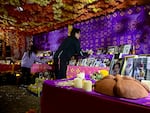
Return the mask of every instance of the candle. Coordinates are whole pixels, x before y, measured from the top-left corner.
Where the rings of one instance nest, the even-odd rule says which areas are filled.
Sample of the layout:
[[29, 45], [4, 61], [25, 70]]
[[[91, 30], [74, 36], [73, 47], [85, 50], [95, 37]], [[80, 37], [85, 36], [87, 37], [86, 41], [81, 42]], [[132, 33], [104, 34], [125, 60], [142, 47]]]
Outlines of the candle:
[[77, 73], [77, 77], [83, 79], [85, 79], [85, 74], [86, 73], [82, 72], [78, 74]]
[[89, 80], [85, 80], [83, 84], [83, 88], [84, 90], [89, 92], [92, 91], [92, 82]]
[[82, 88], [82, 79], [80, 78], [75, 78], [74, 81], [74, 87], [78, 88]]

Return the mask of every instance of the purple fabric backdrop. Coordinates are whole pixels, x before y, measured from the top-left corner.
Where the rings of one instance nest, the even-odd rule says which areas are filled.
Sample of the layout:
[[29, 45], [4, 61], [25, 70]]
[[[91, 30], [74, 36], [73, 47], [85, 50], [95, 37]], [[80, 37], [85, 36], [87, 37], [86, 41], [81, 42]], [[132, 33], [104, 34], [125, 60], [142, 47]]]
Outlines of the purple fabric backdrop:
[[46, 33], [38, 34], [33, 36], [33, 41], [34, 45], [39, 49], [37, 50], [47, 50], [56, 51], [58, 47], [62, 42], [64, 38], [66, 38], [68, 34], [68, 30], [67, 27], [63, 27], [65, 28], [61, 28], [61, 29]]
[[[81, 29], [81, 47], [84, 49], [91, 49], [96, 50], [97, 48], [110, 46], [112, 45], [116, 45], [131, 44], [135, 46], [136, 52], [137, 54], [141, 54], [145, 53], [146, 54], [150, 53], [150, 13], [149, 15], [150, 9], [150, 5], [144, 5], [146, 6], [142, 6], [134, 7], [124, 10], [117, 11], [112, 14], [106, 15], [107, 16], [102, 16], [95, 18], [79, 23], [73, 25], [73, 26]], [[34, 42], [36, 46], [40, 49], [45, 50], [53, 50], [55, 51], [63, 39], [63, 38], [67, 36], [67, 29], [66, 27], [64, 28], [47, 33], [42, 34], [34, 36]]]

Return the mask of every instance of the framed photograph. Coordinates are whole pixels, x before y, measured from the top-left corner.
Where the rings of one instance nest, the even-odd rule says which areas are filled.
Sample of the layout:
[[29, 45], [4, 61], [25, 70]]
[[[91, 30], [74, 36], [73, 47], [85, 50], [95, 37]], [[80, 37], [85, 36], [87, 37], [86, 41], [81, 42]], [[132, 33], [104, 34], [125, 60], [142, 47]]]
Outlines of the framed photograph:
[[114, 59], [112, 65], [110, 69], [110, 74], [114, 75], [119, 74], [121, 74], [121, 71], [123, 63], [123, 59]]
[[119, 45], [118, 47], [118, 51], [119, 53], [123, 53], [123, 49], [124, 45]]
[[133, 72], [134, 62], [134, 58], [128, 58], [126, 61], [125, 72], [124, 70], [124, 75], [131, 76], [133, 77]]
[[100, 48], [98, 49], [96, 54], [98, 55], [103, 54], [103, 48]]
[[82, 59], [78, 59], [76, 66], [77, 64], [77, 66], [81, 66], [82, 64]]
[[115, 46], [108, 46], [107, 51], [108, 54], [115, 54]]
[[134, 78], [137, 78], [135, 79], [142, 81], [140, 80], [144, 80], [148, 77], [146, 77], [147, 73], [147, 62], [148, 58], [138, 58], [134, 59], [134, 74], [133, 72]]
[[124, 45], [123, 48], [123, 52], [121, 53], [125, 54], [129, 54], [131, 50], [131, 44], [126, 44], [128, 45]]
[[104, 63], [105, 63], [105, 64], [108, 68], [110, 66], [112, 61], [114, 57], [114, 55], [112, 54], [102, 54], [97, 56], [98, 60]]
[[137, 55], [129, 55], [124, 57], [124, 62], [122, 66], [121, 73], [121, 75], [132, 76], [133, 78], [133, 73], [134, 69], [133, 71], [134, 65], [134, 59], [137, 58]]
[[119, 52], [119, 47], [117, 46], [108, 46], [107, 51], [108, 54], [118, 54]]
[[97, 59], [94, 64], [95, 67], [99, 67], [101, 63], [102, 62], [98, 59]]
[[74, 65], [72, 66], [76, 65], [76, 60], [70, 60], [69, 63], [69, 65]]

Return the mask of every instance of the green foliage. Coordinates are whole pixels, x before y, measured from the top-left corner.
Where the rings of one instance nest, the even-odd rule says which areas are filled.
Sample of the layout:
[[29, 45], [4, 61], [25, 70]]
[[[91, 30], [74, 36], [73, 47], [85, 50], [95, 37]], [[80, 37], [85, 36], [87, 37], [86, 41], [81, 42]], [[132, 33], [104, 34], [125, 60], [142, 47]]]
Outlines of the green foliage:
[[102, 79], [103, 77], [100, 73], [96, 72], [91, 75], [91, 79], [96, 80], [96, 81]]

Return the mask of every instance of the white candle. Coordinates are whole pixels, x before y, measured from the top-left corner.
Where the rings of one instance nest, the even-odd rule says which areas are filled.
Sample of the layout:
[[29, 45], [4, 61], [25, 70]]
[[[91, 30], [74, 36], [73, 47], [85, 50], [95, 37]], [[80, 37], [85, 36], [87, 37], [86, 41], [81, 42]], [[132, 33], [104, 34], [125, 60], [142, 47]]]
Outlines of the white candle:
[[82, 79], [80, 78], [75, 78], [74, 81], [74, 87], [78, 88], [82, 88]]
[[85, 74], [86, 73], [82, 72], [78, 74], [77, 73], [77, 77], [83, 79], [85, 79]]
[[85, 80], [83, 84], [83, 88], [84, 90], [89, 92], [92, 91], [92, 82], [89, 80]]

